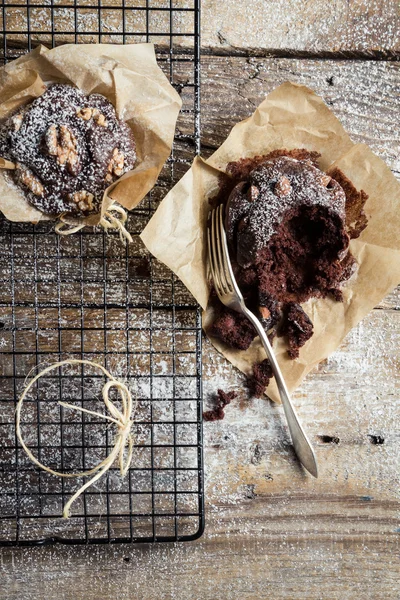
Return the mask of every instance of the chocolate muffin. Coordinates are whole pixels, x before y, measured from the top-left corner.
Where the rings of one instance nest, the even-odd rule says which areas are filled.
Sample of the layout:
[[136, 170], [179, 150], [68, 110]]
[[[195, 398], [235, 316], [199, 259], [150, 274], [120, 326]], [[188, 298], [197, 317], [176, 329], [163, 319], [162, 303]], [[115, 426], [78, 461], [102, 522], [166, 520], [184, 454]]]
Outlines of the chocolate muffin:
[[86, 95], [80, 90], [68, 84], [56, 84], [48, 87], [41, 96], [11, 116], [0, 125], [0, 156], [14, 162], [18, 168], [8, 173], [15, 183], [23, 189], [29, 202], [39, 210], [49, 215], [64, 213], [82, 216], [98, 212], [105, 189], [119, 177], [134, 167], [136, 160], [135, 143], [132, 132], [126, 123], [118, 119], [113, 105], [101, 94]]
[[[270, 336], [286, 336], [289, 356], [295, 359], [299, 354], [299, 349], [312, 335], [314, 326], [299, 304], [313, 297], [331, 297], [339, 302], [342, 298], [341, 285], [354, 272], [355, 262], [349, 250], [350, 237], [358, 237], [368, 222], [363, 210], [367, 196], [363, 191], [359, 192], [338, 168], [327, 174], [317, 167], [319, 154], [302, 149], [291, 150], [278, 150], [266, 156], [230, 163], [227, 170], [230, 177], [223, 181], [216, 201], [225, 203], [226, 232], [235, 276], [250, 309], [257, 313]], [[249, 347], [257, 332], [243, 316], [216, 303], [217, 315], [210, 332], [230, 346], [243, 350]], [[250, 386], [259, 395], [271, 376], [269, 369], [264, 364], [262, 369], [256, 366]]]

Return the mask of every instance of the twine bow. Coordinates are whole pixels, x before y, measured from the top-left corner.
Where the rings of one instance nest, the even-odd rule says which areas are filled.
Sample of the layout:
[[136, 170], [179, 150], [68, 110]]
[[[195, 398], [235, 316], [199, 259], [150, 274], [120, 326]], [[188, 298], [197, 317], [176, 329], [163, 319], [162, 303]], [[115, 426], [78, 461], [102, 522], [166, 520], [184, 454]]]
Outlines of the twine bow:
[[[99, 479], [110, 469], [114, 462], [118, 458], [119, 468], [121, 477], [125, 476], [129, 470], [133, 454], [132, 420], [134, 409], [132, 398], [129, 390], [125, 384], [115, 378], [102, 366], [92, 361], [73, 359], [58, 362], [46, 368], [39, 373], [29, 382], [18, 401], [16, 409], [16, 433], [21, 445], [32, 462], [45, 471], [53, 475], [66, 478], [77, 478], [91, 475], [95, 475], [77, 491], [64, 506], [63, 513], [63, 518], [69, 518], [71, 506], [82, 493]], [[92, 415], [111, 422], [117, 426], [118, 430], [114, 445], [109, 455], [101, 462], [90, 470], [77, 473], [64, 473], [56, 471], [42, 464], [32, 453], [23, 439], [21, 429], [21, 413], [23, 402], [34, 383], [45, 374], [59, 367], [75, 364], [85, 364], [99, 368], [109, 380], [103, 386], [102, 394], [104, 402], [109, 414], [106, 415], [61, 401], [57, 403], [66, 408]], [[109, 399], [109, 392], [113, 387], [118, 391], [122, 404], [122, 410], [118, 409], [114, 402]], [[125, 450], [127, 446], [127, 455]]]
[[[110, 229], [118, 229], [121, 242], [126, 245], [126, 242], [132, 243], [132, 238], [125, 226], [128, 216], [126, 210], [122, 207], [114, 203], [112, 203], [102, 217], [98, 224], [99, 226], [103, 227], [106, 231]], [[86, 226], [85, 223], [76, 225], [70, 224], [63, 213], [55, 227], [56, 232], [61, 235], [70, 235], [76, 233]], [[120, 216], [113, 215], [112, 212], [116, 213]]]

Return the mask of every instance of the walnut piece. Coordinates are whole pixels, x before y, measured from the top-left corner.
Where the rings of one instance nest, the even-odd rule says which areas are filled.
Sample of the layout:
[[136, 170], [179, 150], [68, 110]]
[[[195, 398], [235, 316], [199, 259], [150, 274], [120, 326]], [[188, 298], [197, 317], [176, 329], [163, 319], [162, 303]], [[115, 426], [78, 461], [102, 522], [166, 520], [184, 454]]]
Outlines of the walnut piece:
[[114, 176], [118, 177], [122, 175], [124, 171], [124, 154], [117, 148], [115, 148], [110, 162], [107, 169], [107, 173], [105, 179], [107, 182], [111, 182]]
[[58, 152], [58, 132], [56, 124], [52, 124], [46, 132], [45, 136], [45, 140], [48, 152], [51, 155], [57, 156]]
[[269, 319], [271, 315], [270, 310], [265, 306], [259, 306], [259, 312], [261, 316], [262, 319]]
[[73, 133], [64, 125], [60, 125], [52, 124], [45, 133], [45, 138], [47, 149], [49, 154], [55, 156], [59, 165], [66, 165], [67, 169], [73, 175], [78, 175], [79, 159], [77, 149], [77, 140]]
[[88, 107], [84, 107], [77, 110], [77, 115], [78, 117], [83, 119], [84, 120], [90, 120], [92, 117], [93, 109], [92, 109]]
[[92, 118], [99, 126], [106, 127], [107, 125], [107, 121], [105, 118], [104, 114], [99, 111], [99, 109], [95, 108], [88, 107], [84, 107], [77, 110], [77, 116], [87, 121]]
[[253, 202], [256, 201], [260, 193], [258, 188], [256, 186], [252, 185], [251, 185], [247, 193], [247, 199], [249, 202]]
[[96, 123], [100, 126], [105, 127], [107, 126], [107, 122], [105, 118], [104, 114], [103, 114], [96, 110], [98, 109], [93, 109], [98, 112], [96, 113], [98, 114], [94, 114], [94, 119]]
[[22, 123], [24, 114], [22, 112], [15, 115], [11, 118], [11, 122], [12, 122], [14, 128], [14, 132], [18, 132], [20, 130]]
[[290, 192], [291, 190], [291, 186], [290, 182], [288, 178], [284, 176], [283, 176], [275, 183], [274, 193], [279, 197], [287, 196]]
[[321, 177], [321, 184], [326, 187], [328, 186], [331, 181], [331, 177], [329, 175], [325, 174], [324, 173]]
[[85, 190], [81, 190], [69, 195], [68, 194], [68, 198], [77, 204], [79, 209], [83, 212], [89, 211], [93, 209], [93, 203], [94, 195], [89, 192]]
[[42, 196], [44, 192], [44, 188], [42, 184], [39, 179], [35, 176], [31, 170], [25, 167], [24, 167], [17, 163], [16, 167], [18, 171], [18, 177], [21, 183], [25, 185], [34, 195], [38, 196]]

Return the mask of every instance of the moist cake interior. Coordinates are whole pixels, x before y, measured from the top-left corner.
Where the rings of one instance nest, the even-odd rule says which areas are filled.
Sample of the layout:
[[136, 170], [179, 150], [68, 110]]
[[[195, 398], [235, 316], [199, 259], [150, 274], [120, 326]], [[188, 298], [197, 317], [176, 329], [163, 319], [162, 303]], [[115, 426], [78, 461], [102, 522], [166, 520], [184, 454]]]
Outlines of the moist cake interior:
[[[314, 326], [300, 304], [313, 297], [330, 297], [337, 301], [342, 301], [341, 285], [354, 273], [356, 265], [349, 249], [350, 238], [359, 236], [367, 223], [363, 209], [367, 196], [363, 191], [358, 192], [348, 178], [338, 169], [326, 174], [318, 168], [318, 154], [301, 149], [291, 151], [279, 150], [265, 156], [230, 163], [227, 170], [229, 177], [221, 181], [220, 191], [214, 203], [225, 203], [226, 230], [234, 272], [248, 307], [258, 315], [271, 339], [276, 335], [285, 336], [290, 358], [298, 358], [299, 350], [312, 335]], [[211, 299], [217, 314], [210, 332], [231, 347], [246, 351], [257, 334], [245, 317], [222, 306], [214, 294]], [[260, 395], [273, 374], [264, 362], [254, 366], [250, 383], [253, 393]]]

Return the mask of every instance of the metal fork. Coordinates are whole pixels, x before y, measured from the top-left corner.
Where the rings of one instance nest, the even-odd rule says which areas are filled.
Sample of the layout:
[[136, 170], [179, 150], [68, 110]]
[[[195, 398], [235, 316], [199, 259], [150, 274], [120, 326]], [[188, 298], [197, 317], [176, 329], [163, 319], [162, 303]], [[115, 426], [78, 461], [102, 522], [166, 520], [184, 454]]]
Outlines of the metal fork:
[[266, 333], [258, 318], [246, 307], [243, 296], [238, 286], [234, 276], [229, 256], [223, 217], [223, 206], [221, 205], [212, 211], [208, 233], [208, 250], [210, 267], [215, 289], [220, 300], [227, 307], [246, 316], [252, 324], [260, 338], [271, 365], [280, 395], [295, 451], [301, 463], [314, 477], [318, 477], [317, 463], [314, 451], [309, 440], [300, 423], [292, 403], [279, 366]]

